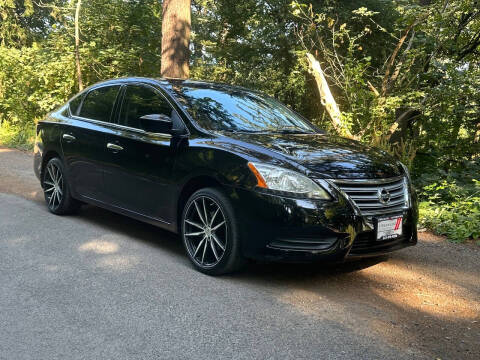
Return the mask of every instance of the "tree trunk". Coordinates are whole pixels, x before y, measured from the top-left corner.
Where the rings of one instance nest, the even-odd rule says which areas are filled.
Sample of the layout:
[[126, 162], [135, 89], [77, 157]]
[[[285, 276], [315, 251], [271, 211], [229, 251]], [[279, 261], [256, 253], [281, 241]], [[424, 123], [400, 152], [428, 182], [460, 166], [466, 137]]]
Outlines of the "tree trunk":
[[318, 89], [320, 94], [321, 102], [327, 111], [331, 119], [332, 124], [335, 130], [339, 135], [348, 137], [349, 138], [355, 138], [351, 133], [347, 126], [343, 123], [341, 117], [341, 113], [337, 104], [330, 90], [329, 86], [327, 82], [320, 64], [311, 53], [307, 53], [307, 57], [309, 64], [311, 73], [312, 73], [316, 81]]
[[78, 0], [77, 2], [74, 21], [75, 33], [75, 54], [76, 70], [78, 83], [79, 91], [82, 91], [84, 87], [83, 85], [81, 68], [80, 64], [79, 43], [80, 42], [79, 35], [79, 17], [81, 6], [81, 0]]
[[390, 79], [390, 73], [393, 66], [395, 62], [396, 58], [408, 35], [411, 30], [416, 26], [417, 22], [418, 21], [414, 21], [406, 30], [403, 35], [399, 40], [394, 50], [391, 55], [387, 65], [384, 77], [382, 84], [382, 89], [381, 91], [382, 97], [386, 97], [385, 96], [387, 92]]
[[480, 144], [480, 122], [478, 123], [477, 123], [476, 127], [476, 131], [474, 137], [474, 143], [478, 144], [479, 142]]
[[162, 29], [161, 77], [178, 78], [184, 79], [189, 77], [189, 44], [191, 24], [191, 0], [163, 0]]

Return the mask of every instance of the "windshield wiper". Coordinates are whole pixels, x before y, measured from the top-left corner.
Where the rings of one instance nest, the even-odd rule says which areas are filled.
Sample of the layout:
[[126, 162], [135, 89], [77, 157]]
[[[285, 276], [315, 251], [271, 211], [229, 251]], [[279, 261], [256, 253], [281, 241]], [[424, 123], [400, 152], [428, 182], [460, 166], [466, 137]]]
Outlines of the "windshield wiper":
[[264, 133], [267, 131], [263, 130], [257, 130], [239, 129], [223, 129], [225, 130], [220, 130], [222, 131], [234, 133]]
[[296, 128], [281, 128], [279, 129], [274, 131], [275, 133], [286, 134], [312, 134], [315, 132], [311, 131], [303, 130]]
[[299, 129], [294, 127], [290, 128], [285, 127], [287, 128], [271, 129], [254, 130], [246, 129], [222, 129], [221, 131], [229, 132], [234, 133], [240, 133], [259, 134], [264, 133], [269, 134], [311, 134], [315, 133], [312, 131], [308, 131]]

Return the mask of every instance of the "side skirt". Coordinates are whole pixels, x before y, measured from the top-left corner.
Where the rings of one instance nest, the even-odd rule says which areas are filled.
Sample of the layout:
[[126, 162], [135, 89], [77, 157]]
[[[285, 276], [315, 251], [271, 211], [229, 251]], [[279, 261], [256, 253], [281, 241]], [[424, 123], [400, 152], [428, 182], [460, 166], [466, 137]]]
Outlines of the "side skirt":
[[161, 219], [148, 216], [120, 207], [109, 204], [106, 203], [87, 196], [79, 195], [78, 200], [92, 205], [97, 206], [110, 211], [133, 218], [140, 221], [147, 223], [169, 231], [174, 233], [178, 233], [176, 224], [170, 223]]

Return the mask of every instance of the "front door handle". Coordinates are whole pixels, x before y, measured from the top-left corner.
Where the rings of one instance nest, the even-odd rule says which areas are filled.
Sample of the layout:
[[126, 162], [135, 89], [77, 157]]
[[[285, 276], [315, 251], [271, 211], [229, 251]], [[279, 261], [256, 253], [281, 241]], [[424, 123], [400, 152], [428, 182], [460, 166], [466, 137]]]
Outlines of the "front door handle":
[[66, 134], [63, 134], [62, 138], [68, 142], [72, 142], [76, 140], [75, 136], [68, 134], [64, 133]]
[[123, 150], [123, 147], [119, 145], [112, 143], [107, 143], [107, 148], [114, 151], [119, 151]]

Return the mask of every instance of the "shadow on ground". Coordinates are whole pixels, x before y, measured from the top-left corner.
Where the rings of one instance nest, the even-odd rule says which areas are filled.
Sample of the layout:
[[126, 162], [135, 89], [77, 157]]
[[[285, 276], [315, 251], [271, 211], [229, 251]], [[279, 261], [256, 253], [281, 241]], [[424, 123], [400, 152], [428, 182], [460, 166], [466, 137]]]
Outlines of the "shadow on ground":
[[[419, 350], [428, 356], [454, 359], [467, 358], [480, 359], [479, 297], [480, 293], [478, 273], [473, 273], [470, 268], [460, 264], [455, 267], [450, 261], [442, 260], [442, 256], [448, 247], [459, 245], [443, 244], [432, 249], [431, 244], [419, 242], [419, 246], [381, 257], [366, 259], [339, 264], [301, 264], [251, 263], [241, 272], [223, 277], [221, 281], [228, 281], [244, 286], [255, 287], [260, 293], [268, 292], [279, 301], [302, 314], [314, 317], [320, 320], [338, 322], [359, 336], [367, 334], [384, 338], [392, 345], [406, 351]], [[178, 236], [141, 222], [94, 207], [88, 206], [79, 213], [82, 219], [111, 231], [121, 232], [130, 237], [132, 241], [139, 241], [168, 252], [182, 262], [185, 256], [183, 247]]]

